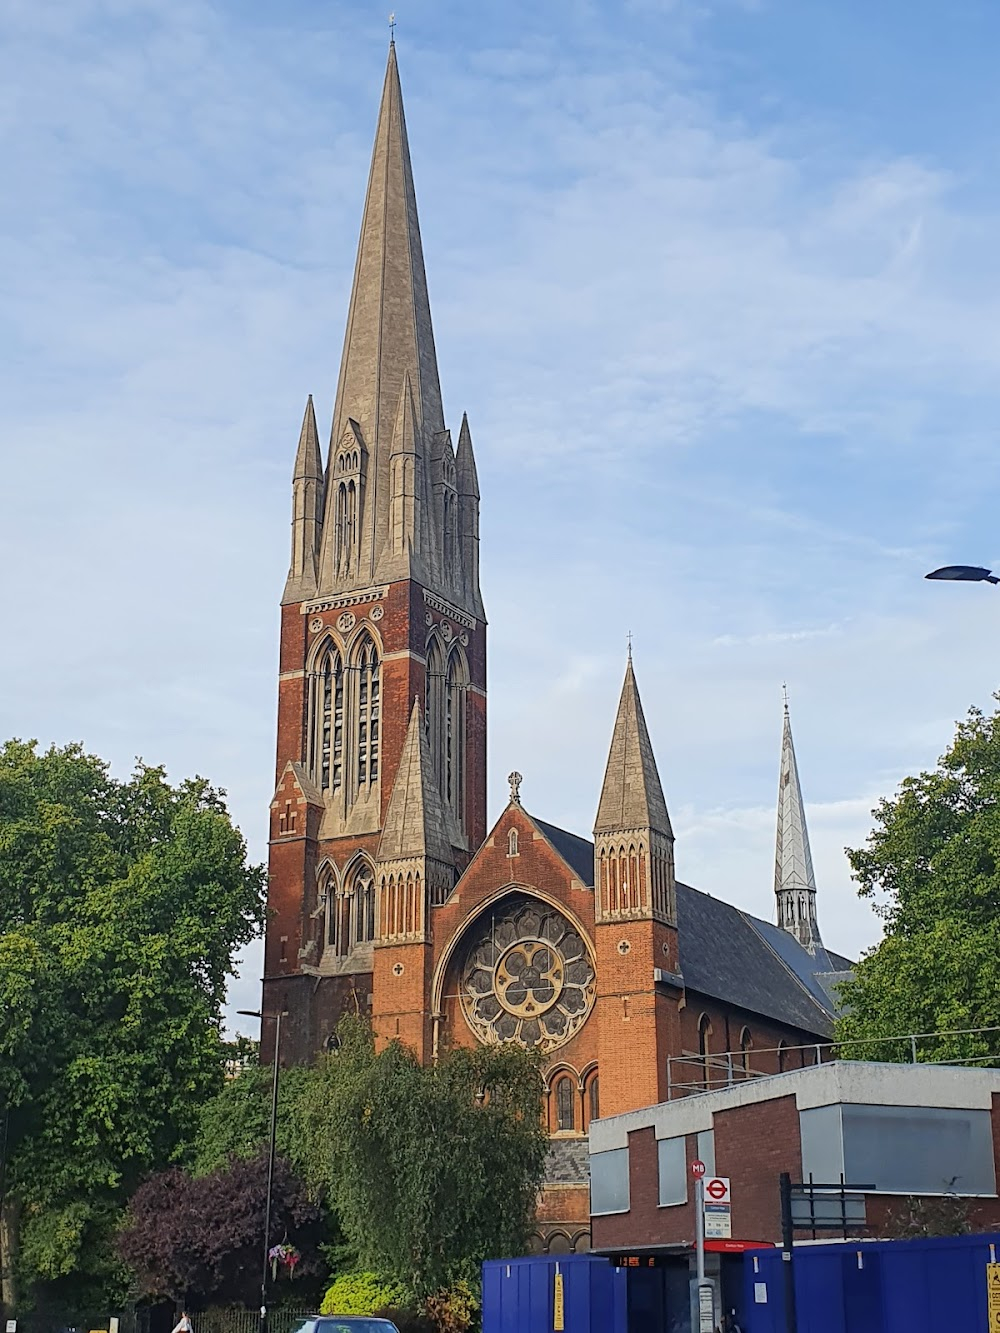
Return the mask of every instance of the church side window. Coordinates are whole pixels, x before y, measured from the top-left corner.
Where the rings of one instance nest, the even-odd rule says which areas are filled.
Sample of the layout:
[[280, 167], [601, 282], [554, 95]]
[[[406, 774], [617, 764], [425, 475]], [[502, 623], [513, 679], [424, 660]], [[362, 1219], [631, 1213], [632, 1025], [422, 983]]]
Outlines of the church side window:
[[589, 1117], [591, 1121], [598, 1119], [600, 1114], [599, 1105], [599, 1077], [595, 1073], [590, 1080], [588, 1091], [589, 1105]]
[[711, 1089], [711, 1063], [710, 1046], [712, 1029], [710, 1020], [706, 1014], [702, 1014], [698, 1028], [699, 1055], [702, 1071], [702, 1081], [705, 1089]]
[[785, 1041], [781, 1041], [778, 1046], [777, 1053], [778, 1072], [783, 1073], [788, 1067], [788, 1046]]
[[357, 780], [360, 789], [378, 778], [380, 734], [380, 666], [375, 645], [369, 637], [362, 641], [357, 658], [358, 680], [357, 753]]
[[575, 1130], [575, 1109], [576, 1091], [573, 1080], [568, 1076], [564, 1075], [556, 1083], [556, 1097], [557, 1129], [562, 1132]]
[[751, 1063], [752, 1037], [749, 1029], [745, 1027], [741, 1031], [740, 1041], [742, 1064], [742, 1071], [745, 1077], [749, 1077], [751, 1073]]

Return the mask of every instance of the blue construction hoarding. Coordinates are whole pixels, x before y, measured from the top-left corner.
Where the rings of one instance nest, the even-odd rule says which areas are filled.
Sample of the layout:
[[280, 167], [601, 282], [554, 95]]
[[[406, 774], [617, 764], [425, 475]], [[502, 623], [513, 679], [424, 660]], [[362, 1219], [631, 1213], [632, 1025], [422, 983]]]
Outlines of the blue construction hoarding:
[[607, 1259], [589, 1255], [561, 1256], [544, 1256], [486, 1262], [483, 1266], [483, 1333], [590, 1333], [628, 1333], [626, 1302], [626, 1273], [612, 1266]]
[[[898, 1241], [857, 1241], [795, 1247], [794, 1266], [798, 1333], [995, 1333], [1000, 1327], [1000, 1270], [988, 1267], [1000, 1259], [1000, 1234]], [[767, 1250], [744, 1256], [744, 1333], [786, 1333], [781, 1251]], [[988, 1315], [988, 1288], [995, 1275], [998, 1295], [993, 1322]]]
[[[1000, 1333], [1000, 1234], [899, 1241], [862, 1241], [796, 1246], [794, 1258], [798, 1333]], [[680, 1258], [678, 1271], [620, 1269], [600, 1255], [568, 1255], [490, 1261], [483, 1265], [483, 1333], [691, 1333], [687, 1263]], [[737, 1316], [743, 1333], [786, 1333], [782, 1252], [761, 1249], [726, 1257], [727, 1265], [742, 1265], [742, 1298]], [[664, 1295], [655, 1301], [652, 1280], [657, 1271], [671, 1280], [655, 1288]], [[732, 1272], [739, 1293], [740, 1267]]]

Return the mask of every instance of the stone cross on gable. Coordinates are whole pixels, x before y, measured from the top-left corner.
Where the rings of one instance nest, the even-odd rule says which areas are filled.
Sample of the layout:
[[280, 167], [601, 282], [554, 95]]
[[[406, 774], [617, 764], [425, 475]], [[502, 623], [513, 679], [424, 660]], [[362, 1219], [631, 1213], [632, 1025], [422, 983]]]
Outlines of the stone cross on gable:
[[519, 772], [515, 771], [508, 775], [508, 781], [510, 785], [510, 799], [511, 803], [520, 805], [520, 787], [522, 780], [522, 776]]

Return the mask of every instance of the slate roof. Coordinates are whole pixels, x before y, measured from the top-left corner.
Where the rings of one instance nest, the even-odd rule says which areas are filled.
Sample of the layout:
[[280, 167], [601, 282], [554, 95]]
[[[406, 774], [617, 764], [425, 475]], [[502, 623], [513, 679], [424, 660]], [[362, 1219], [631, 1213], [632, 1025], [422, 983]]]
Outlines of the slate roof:
[[530, 819], [549, 841], [585, 886], [592, 888], [594, 877], [594, 844], [586, 839], [529, 815]]
[[[792, 1027], [823, 1036], [832, 1035], [837, 1006], [832, 990], [854, 966], [849, 960], [820, 947], [812, 955], [787, 932], [736, 907], [688, 885], [677, 882], [677, 903], [680, 964], [686, 988]], [[578, 878], [589, 887], [593, 887], [593, 842], [529, 815]]]

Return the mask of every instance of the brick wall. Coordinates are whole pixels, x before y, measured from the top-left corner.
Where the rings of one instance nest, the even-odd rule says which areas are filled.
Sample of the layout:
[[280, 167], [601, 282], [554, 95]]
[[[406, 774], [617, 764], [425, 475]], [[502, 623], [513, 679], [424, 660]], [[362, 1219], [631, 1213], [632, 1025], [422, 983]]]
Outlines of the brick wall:
[[[732, 1235], [734, 1239], [781, 1242], [779, 1179], [782, 1172], [788, 1172], [794, 1181], [801, 1179], [802, 1169], [798, 1111], [793, 1094], [757, 1104], [717, 1111], [714, 1116], [715, 1174], [730, 1178], [732, 1197]], [[630, 1210], [626, 1213], [592, 1217], [593, 1248], [602, 1250], [695, 1243], [694, 1188], [690, 1182], [686, 1205], [658, 1206], [658, 1161], [654, 1127], [650, 1126], [629, 1133]], [[867, 1235], [879, 1237], [893, 1232], [892, 1221], [906, 1212], [906, 1197], [874, 1194], [867, 1197]], [[968, 1200], [968, 1217], [973, 1230], [991, 1231], [1000, 1229], [1000, 1198]], [[993, 1095], [992, 1117], [995, 1168], [1000, 1183], [1000, 1097]], [[697, 1135], [687, 1135], [686, 1157], [689, 1168], [697, 1153]]]

